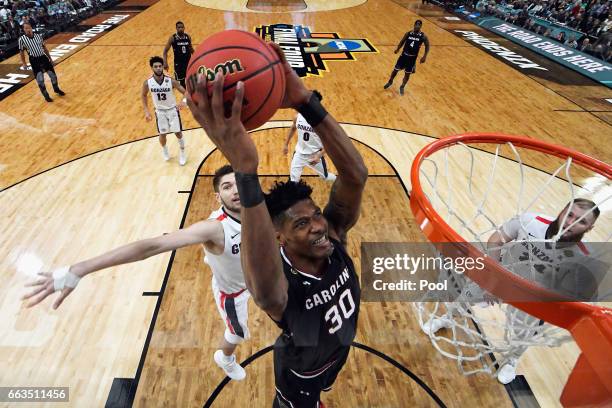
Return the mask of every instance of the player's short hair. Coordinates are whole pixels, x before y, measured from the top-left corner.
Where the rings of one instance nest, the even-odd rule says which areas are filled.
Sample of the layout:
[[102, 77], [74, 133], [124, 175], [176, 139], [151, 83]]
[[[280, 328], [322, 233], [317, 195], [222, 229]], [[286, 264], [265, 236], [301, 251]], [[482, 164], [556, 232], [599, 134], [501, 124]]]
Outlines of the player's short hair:
[[213, 181], [213, 187], [215, 192], [219, 192], [219, 187], [221, 180], [222, 177], [228, 174], [230, 174], [234, 173], [234, 170], [231, 165], [224, 165], [216, 170], [214, 174]]
[[321, 93], [317, 90], [313, 90], [313, 94], [320, 100], [318, 101], [322, 101], [323, 97]]
[[152, 65], [159, 62], [160, 63], [163, 65], [163, 59], [161, 57], [157, 56], [152, 56], [149, 61], [150, 67], [154, 66]]
[[178, 26], [180, 23], [180, 25], [184, 25], [185, 24], [181, 21], [177, 21], [175, 25], [176, 26]]
[[297, 182], [289, 181], [284, 182], [276, 182], [267, 194], [265, 194], [265, 200], [268, 211], [273, 222], [277, 227], [281, 225], [285, 217], [285, 212], [295, 204], [300, 201], [311, 198], [312, 189], [309, 185], [302, 181]]
[[572, 204], [577, 206], [582, 209], [589, 210], [593, 209], [592, 213], [595, 219], [597, 219], [598, 218], [600, 214], [600, 210], [598, 206], [592, 201], [588, 199], [581, 198], [577, 198], [572, 201], [571, 201], [565, 206], [564, 210], [570, 207]]
[[418, 19], [415, 21], [415, 25], [418, 24], [422, 25], [422, 20]]

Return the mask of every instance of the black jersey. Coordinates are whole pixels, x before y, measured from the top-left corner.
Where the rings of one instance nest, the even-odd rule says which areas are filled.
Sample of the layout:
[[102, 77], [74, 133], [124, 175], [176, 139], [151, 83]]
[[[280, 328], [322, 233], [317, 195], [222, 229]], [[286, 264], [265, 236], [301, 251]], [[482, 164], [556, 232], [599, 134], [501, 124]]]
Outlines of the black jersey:
[[405, 55], [418, 55], [421, 46], [424, 41], [425, 37], [424, 33], [420, 31], [418, 34], [413, 31], [407, 33], [407, 37], [404, 44], [403, 53]]
[[181, 38], [175, 33], [173, 36], [171, 44], [173, 49], [175, 62], [186, 63], [189, 61], [191, 54], [191, 39], [189, 35], [185, 33]]
[[287, 305], [279, 325], [283, 331], [277, 340], [275, 346], [275, 358], [280, 364], [297, 372], [313, 374], [324, 370], [336, 361], [343, 365], [356, 332], [360, 303], [360, 285], [353, 263], [340, 242], [331, 239], [334, 249], [328, 260], [327, 270], [320, 278], [303, 273], [293, 268], [281, 249], [284, 271], [289, 284]]

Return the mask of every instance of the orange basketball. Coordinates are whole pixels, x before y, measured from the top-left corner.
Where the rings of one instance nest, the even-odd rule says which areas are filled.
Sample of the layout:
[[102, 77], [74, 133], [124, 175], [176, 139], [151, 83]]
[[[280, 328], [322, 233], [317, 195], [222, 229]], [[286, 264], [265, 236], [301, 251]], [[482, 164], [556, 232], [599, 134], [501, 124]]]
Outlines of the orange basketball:
[[241, 119], [246, 129], [251, 130], [261, 126], [269, 120], [280, 106], [285, 92], [285, 76], [280, 59], [276, 53], [268, 44], [255, 34], [239, 30], [226, 30], [210, 36], [199, 45], [190, 59], [186, 76], [187, 91], [191, 93], [196, 88], [198, 72], [206, 75], [209, 82], [209, 95], [213, 95], [211, 83], [217, 72], [223, 72], [225, 76], [223, 96], [226, 116], [229, 116], [238, 81], [244, 81], [245, 91]]

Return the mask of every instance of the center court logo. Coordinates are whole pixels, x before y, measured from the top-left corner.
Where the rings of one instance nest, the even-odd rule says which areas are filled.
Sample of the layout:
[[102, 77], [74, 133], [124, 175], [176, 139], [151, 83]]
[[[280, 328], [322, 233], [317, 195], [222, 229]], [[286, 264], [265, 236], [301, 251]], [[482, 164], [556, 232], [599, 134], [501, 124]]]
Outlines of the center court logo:
[[308, 26], [284, 24], [275, 24], [273, 25], [263, 25], [255, 28], [255, 32], [263, 39], [267, 41], [272, 41], [279, 45], [283, 50], [291, 67], [295, 70], [300, 77], [313, 76], [321, 76], [323, 71], [328, 71], [325, 61], [355, 61], [354, 53], [374, 53], [378, 52], [367, 39], [348, 39], [340, 38], [339, 34], [330, 32], [312, 33]]

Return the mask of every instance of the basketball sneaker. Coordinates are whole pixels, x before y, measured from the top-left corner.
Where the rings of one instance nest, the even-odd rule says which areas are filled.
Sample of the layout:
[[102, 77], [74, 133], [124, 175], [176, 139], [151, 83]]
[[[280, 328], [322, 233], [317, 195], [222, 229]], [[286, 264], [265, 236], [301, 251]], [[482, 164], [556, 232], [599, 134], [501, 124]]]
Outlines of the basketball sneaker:
[[167, 146], [163, 146], [162, 149], [163, 157], [165, 161], [168, 161], [170, 159], [170, 155]]
[[399, 89], [399, 91], [400, 95], [404, 95], [404, 88], [402, 85]]
[[238, 381], [243, 380], [246, 376], [246, 371], [236, 361], [235, 355], [231, 356], [228, 361], [222, 350], [217, 350], [214, 354], [214, 360], [219, 367], [223, 369], [227, 376], [233, 380], [237, 380]]
[[63, 92], [58, 86], [53, 88], [55, 93], [61, 96], [65, 96], [66, 95], [65, 92]]
[[516, 359], [509, 359], [507, 363], [502, 366], [498, 373], [497, 378], [500, 383], [505, 385], [513, 381], [516, 377], [516, 370], [518, 362]]
[[388, 82], [384, 85], [384, 89], [388, 89], [391, 85], [392, 87], [392, 82]]
[[425, 334], [429, 335], [434, 334], [438, 331], [443, 328], [450, 328], [452, 324], [448, 319], [444, 318], [431, 318], [430, 320], [423, 324], [422, 329]]
[[180, 165], [183, 166], [185, 165], [187, 160], [185, 151], [184, 149], [180, 149], [179, 162]]

